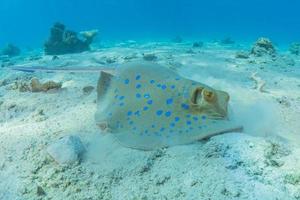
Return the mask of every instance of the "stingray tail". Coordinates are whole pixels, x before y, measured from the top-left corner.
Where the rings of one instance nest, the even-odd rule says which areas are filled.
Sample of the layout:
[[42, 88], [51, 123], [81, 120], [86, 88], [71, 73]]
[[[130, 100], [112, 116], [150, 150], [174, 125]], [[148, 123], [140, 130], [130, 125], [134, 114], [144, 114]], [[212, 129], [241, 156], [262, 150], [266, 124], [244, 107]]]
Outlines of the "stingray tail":
[[93, 73], [102, 71], [113, 74], [115, 73], [115, 67], [100, 66], [96, 66], [74, 67], [49, 67], [31, 66], [11, 66], [13, 67], [8, 67], [9, 70], [19, 71], [27, 73], [43, 72], [46, 73], [71, 73], [69, 72], [76, 73]]

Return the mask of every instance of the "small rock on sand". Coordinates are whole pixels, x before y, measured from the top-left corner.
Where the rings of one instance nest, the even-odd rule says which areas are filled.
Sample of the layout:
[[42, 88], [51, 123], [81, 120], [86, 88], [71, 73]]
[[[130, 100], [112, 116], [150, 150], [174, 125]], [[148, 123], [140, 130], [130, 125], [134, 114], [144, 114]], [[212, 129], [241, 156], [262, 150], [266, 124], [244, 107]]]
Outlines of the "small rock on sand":
[[248, 53], [243, 51], [240, 51], [236, 53], [235, 57], [241, 59], [248, 59], [249, 58], [249, 54]]
[[84, 95], [88, 95], [91, 94], [91, 93], [94, 89], [94, 87], [92, 86], [85, 86], [82, 90]]
[[157, 56], [153, 53], [147, 53], [143, 54], [143, 59], [147, 61], [153, 61], [157, 59]]

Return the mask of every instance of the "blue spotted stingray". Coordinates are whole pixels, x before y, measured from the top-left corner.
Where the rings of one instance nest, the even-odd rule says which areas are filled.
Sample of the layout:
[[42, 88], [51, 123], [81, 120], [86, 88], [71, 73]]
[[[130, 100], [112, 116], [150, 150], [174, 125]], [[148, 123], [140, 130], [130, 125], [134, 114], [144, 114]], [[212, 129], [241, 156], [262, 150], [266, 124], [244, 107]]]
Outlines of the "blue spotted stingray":
[[236, 125], [228, 119], [228, 106], [229, 96], [226, 92], [214, 89], [204, 84], [183, 78], [173, 71], [157, 64], [151, 63], [129, 63], [120, 67], [113, 75], [102, 71], [98, 83], [98, 108], [95, 117], [97, 124], [104, 130], [114, 135], [117, 140], [125, 146], [133, 148], [148, 150], [182, 144], [188, 144], [204, 138], [231, 131], [241, 130], [241, 127]]
[[190, 80], [180, 76], [175, 72], [169, 69], [154, 63], [139, 62], [125, 64], [116, 69], [106, 68], [60, 68], [28, 67], [17, 66], [9, 68], [11, 69], [30, 73], [38, 71], [51, 72], [90, 72], [101, 71], [97, 86], [98, 98], [97, 111], [95, 117], [96, 122], [101, 129], [112, 134], [122, 145], [133, 148], [145, 150], [149, 150], [176, 145], [187, 144], [219, 134], [242, 130], [242, 126], [238, 126], [229, 120], [227, 111], [228, 107], [229, 96], [226, 92], [214, 89], [202, 83]]

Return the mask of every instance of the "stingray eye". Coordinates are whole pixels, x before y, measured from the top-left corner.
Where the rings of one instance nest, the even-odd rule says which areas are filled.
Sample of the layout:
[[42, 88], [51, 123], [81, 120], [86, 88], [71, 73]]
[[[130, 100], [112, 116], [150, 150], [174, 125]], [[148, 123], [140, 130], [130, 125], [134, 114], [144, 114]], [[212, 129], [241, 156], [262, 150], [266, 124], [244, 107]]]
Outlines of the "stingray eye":
[[191, 99], [191, 103], [193, 104], [197, 104], [197, 100], [201, 95], [203, 88], [199, 87], [195, 89], [192, 95]]
[[206, 90], [204, 90], [203, 93], [204, 99], [208, 102], [213, 102], [215, 98], [215, 96], [214, 92]]

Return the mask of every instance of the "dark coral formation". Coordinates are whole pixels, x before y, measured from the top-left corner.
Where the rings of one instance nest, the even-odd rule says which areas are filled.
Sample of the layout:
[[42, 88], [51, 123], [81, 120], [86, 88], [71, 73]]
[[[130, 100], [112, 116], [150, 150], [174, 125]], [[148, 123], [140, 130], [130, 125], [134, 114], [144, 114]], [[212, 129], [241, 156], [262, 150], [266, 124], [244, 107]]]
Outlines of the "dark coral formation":
[[18, 47], [12, 44], [7, 44], [2, 50], [0, 53], [0, 55], [8, 55], [6, 56], [12, 57], [20, 55], [21, 51]]
[[258, 57], [265, 56], [265, 55], [274, 56], [276, 55], [276, 51], [274, 46], [270, 39], [266, 38], [259, 38], [255, 43], [253, 47], [252, 46], [251, 54], [252, 54]]
[[60, 23], [56, 23], [51, 29], [51, 33], [49, 38], [47, 42], [46, 42], [44, 46], [45, 48], [45, 53], [48, 55], [59, 55], [71, 53], [79, 53], [81, 52], [90, 50], [90, 45], [93, 41], [94, 37], [96, 36], [97, 32], [96, 30], [83, 32], [80, 33], [83, 38], [84, 39], [79, 38], [76, 32], [70, 30], [66, 30], [66, 26]]
[[193, 45], [194, 48], [198, 48], [203, 47], [204, 43], [200, 41], [201, 42], [194, 42]]
[[300, 43], [292, 43], [290, 47], [289, 48], [290, 53], [296, 55], [300, 55]]
[[235, 43], [236, 42], [229, 37], [227, 37], [223, 39], [219, 42], [223, 45], [231, 45]]
[[171, 40], [173, 41], [171, 42], [178, 43], [182, 43], [183, 41], [182, 37], [178, 36], [177, 36]]

